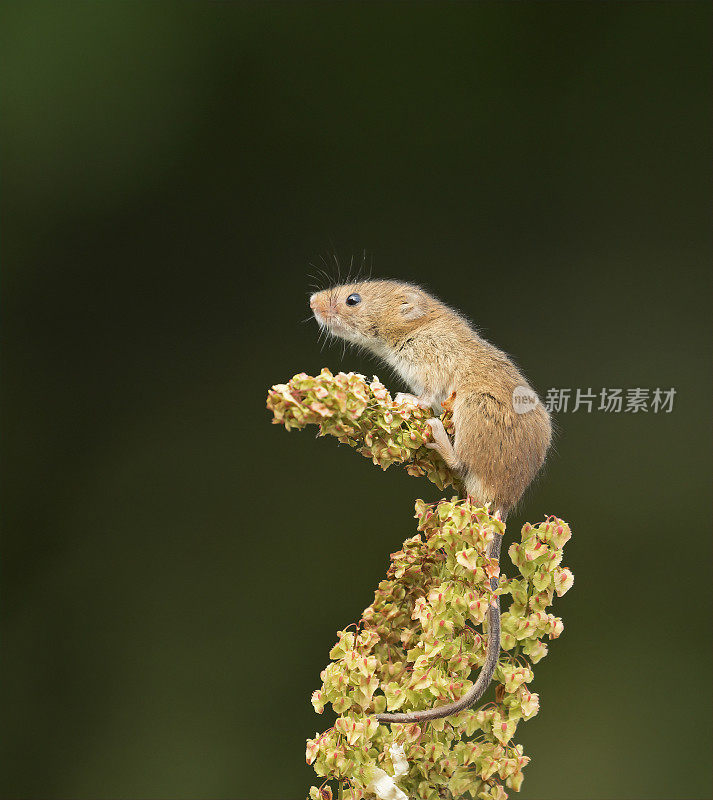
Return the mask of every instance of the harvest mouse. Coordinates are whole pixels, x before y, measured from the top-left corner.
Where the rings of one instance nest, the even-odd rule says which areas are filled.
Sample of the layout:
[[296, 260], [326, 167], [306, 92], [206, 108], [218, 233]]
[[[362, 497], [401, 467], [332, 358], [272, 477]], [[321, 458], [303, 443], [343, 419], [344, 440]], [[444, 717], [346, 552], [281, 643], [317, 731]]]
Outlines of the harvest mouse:
[[[461, 314], [413, 284], [392, 280], [366, 280], [332, 287], [311, 295], [310, 306], [318, 323], [334, 336], [359, 345], [379, 357], [402, 378], [423, 405], [442, 413], [441, 403], [455, 392], [453, 408], [454, 440], [452, 445], [439, 418], [429, 420], [434, 439], [429, 445], [439, 453], [450, 469], [462, 477], [467, 493], [478, 505], [491, 504], [491, 510], [504, 520], [541, 468], [551, 441], [550, 417], [520, 371], [504, 353], [483, 339]], [[416, 722], [448, 716], [472, 705], [488, 687], [499, 656], [500, 612], [498, 603], [490, 608], [487, 658], [473, 687], [458, 701], [426, 711], [376, 715], [380, 722]], [[501, 536], [496, 534], [487, 555], [499, 558]], [[497, 588], [497, 578], [492, 579], [492, 589]]]
[[310, 305], [318, 322], [333, 335], [362, 346], [382, 359], [407, 383], [423, 404], [442, 414], [441, 403], [454, 392], [453, 420], [456, 440], [451, 444], [439, 419], [430, 420], [435, 448], [450, 468], [462, 476], [469, 495], [479, 504], [489, 503], [505, 517], [517, 502], [542, 466], [551, 438], [551, 425], [548, 414], [541, 403], [535, 401], [527, 411], [519, 414], [514, 406], [513, 393], [520, 388], [519, 396], [537, 398], [524, 377], [504, 353], [483, 339], [460, 314], [414, 285], [390, 280], [371, 280], [334, 287], [312, 295]]

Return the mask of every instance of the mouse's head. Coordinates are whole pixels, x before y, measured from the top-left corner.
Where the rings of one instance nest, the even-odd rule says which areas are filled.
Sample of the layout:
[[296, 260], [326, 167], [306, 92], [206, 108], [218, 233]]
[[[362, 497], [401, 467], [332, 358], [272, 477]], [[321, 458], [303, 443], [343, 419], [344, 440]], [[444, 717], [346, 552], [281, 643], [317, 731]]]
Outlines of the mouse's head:
[[318, 323], [333, 335], [380, 353], [386, 348], [393, 348], [408, 335], [431, 319], [438, 305], [426, 292], [412, 284], [383, 280], [369, 280], [335, 286], [311, 295], [310, 306]]

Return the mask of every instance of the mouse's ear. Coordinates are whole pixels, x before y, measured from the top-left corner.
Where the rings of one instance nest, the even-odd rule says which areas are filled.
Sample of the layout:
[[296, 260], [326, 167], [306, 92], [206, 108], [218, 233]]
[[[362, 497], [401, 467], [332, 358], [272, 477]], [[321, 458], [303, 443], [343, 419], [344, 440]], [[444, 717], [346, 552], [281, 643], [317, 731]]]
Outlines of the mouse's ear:
[[426, 314], [427, 306], [425, 298], [417, 292], [408, 291], [402, 294], [400, 311], [402, 318], [410, 321], [418, 319]]

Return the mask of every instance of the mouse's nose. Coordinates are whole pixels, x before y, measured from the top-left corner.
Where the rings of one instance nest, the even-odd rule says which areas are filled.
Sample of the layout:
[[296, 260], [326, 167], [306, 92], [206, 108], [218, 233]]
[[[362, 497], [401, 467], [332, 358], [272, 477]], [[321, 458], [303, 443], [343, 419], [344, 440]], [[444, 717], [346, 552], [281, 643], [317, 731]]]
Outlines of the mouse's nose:
[[323, 292], [317, 292], [310, 296], [309, 304], [314, 314], [319, 320], [323, 320], [329, 318], [334, 311], [334, 305], [327, 294]]
[[309, 302], [310, 308], [315, 312], [325, 314], [328, 312], [330, 305], [326, 297], [319, 292], [312, 294]]

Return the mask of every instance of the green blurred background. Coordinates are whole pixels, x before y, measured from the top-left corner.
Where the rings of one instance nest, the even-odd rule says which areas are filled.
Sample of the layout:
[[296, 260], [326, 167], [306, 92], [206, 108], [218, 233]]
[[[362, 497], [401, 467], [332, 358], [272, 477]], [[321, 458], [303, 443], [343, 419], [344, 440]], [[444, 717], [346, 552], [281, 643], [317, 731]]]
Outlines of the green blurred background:
[[[299, 798], [314, 776], [304, 762], [304, 739], [331, 724], [308, 703], [338, 629], [360, 616], [399, 542], [414, 532], [413, 501], [438, 498], [438, 490], [393, 468], [384, 474], [337, 443], [273, 426], [263, 404], [269, 385], [326, 366], [389, 376], [374, 361], [334, 346], [321, 352], [307, 306], [309, 262], [328, 252], [373, 254], [375, 275], [418, 281], [470, 315], [490, 339], [514, 356], [536, 387], [677, 387], [673, 414], [561, 414], [556, 450], [511, 525], [557, 513], [574, 525], [565, 560], [577, 576], [573, 591], [556, 605], [567, 629], [535, 672], [542, 712], [518, 732], [531, 757], [522, 794], [532, 798], [700, 798], [711, 793], [711, 488], [711, 134], [711, 8], [709, 3], [369, 3], [21, 2], [2, 6], [3, 308], [2, 798]], [[385, 518], [378, 530], [369, 523], [375, 509]]]

